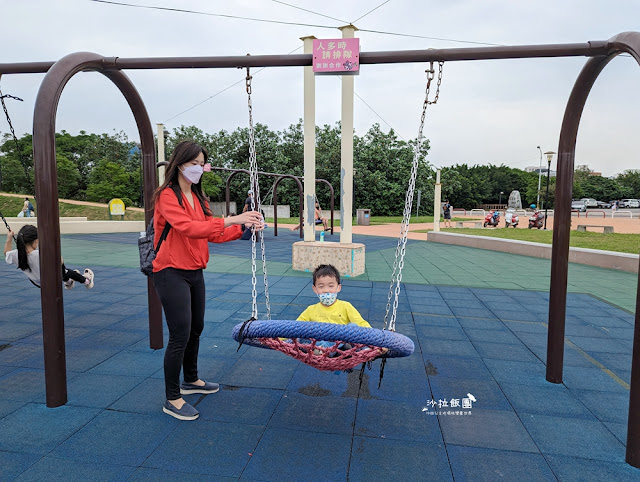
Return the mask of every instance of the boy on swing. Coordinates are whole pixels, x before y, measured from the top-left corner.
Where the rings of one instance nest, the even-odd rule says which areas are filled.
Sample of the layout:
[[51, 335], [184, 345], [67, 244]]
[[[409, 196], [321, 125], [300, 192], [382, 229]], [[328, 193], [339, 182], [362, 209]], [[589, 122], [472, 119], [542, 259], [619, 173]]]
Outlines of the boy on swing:
[[[332, 265], [320, 265], [314, 271], [312, 276], [314, 292], [321, 301], [307, 308], [298, 316], [297, 321], [312, 321], [347, 325], [351, 323], [367, 328], [371, 328], [371, 324], [364, 320], [358, 311], [351, 303], [336, 299], [342, 287], [338, 270]], [[334, 346], [334, 342], [317, 339], [316, 346], [323, 347], [329, 347]], [[348, 350], [353, 347], [348, 343], [342, 343], [338, 346], [338, 350]], [[381, 348], [380, 354], [386, 353], [389, 349]], [[320, 355], [319, 349], [313, 352]]]
[[299, 321], [310, 321], [323, 322], [346, 325], [350, 323], [354, 323], [359, 326], [371, 328], [371, 325], [365, 321], [357, 310], [351, 303], [337, 299], [337, 295], [341, 291], [341, 287], [340, 275], [337, 269], [332, 265], [320, 265], [314, 271], [312, 276], [313, 284], [313, 290], [319, 298], [320, 302], [310, 306], [303, 311], [297, 319]]

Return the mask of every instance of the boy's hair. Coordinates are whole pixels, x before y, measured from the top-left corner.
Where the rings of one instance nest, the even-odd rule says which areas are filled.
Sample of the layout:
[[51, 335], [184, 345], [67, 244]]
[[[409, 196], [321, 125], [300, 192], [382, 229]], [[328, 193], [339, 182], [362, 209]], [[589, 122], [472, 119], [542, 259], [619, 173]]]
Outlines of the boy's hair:
[[37, 227], [30, 225], [24, 225], [18, 233], [16, 242], [18, 254], [18, 268], [24, 271], [28, 270], [31, 271], [28, 261], [26, 250], [26, 245], [34, 242], [38, 238]]
[[313, 284], [315, 287], [316, 281], [319, 277], [324, 277], [326, 276], [335, 278], [338, 284], [341, 284], [340, 275], [337, 269], [332, 265], [320, 265], [313, 271]]

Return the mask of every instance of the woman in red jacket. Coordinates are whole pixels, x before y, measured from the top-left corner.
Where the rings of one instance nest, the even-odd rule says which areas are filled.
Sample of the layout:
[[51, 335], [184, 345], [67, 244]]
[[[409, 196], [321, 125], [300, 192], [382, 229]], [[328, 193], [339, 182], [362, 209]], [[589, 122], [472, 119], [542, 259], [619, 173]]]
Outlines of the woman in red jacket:
[[[156, 290], [162, 303], [169, 331], [169, 338], [164, 359], [166, 400], [162, 411], [181, 420], [194, 420], [199, 416], [198, 411], [184, 400], [181, 395], [199, 393], [207, 394], [218, 392], [219, 384], [202, 381], [198, 376], [197, 365], [199, 338], [204, 326], [205, 288], [203, 273], [209, 258], [208, 242], [224, 242], [241, 238], [241, 224], [261, 230], [264, 226], [262, 217], [256, 210], [225, 218], [213, 218], [201, 186], [201, 178], [207, 158], [206, 149], [191, 141], [183, 141], [176, 146], [169, 161], [164, 182], [155, 193], [154, 223], [155, 237], [154, 244], [156, 246], [167, 222], [172, 226], [153, 263], [153, 278]], [[180, 372], [182, 368], [185, 382], [180, 385]]]

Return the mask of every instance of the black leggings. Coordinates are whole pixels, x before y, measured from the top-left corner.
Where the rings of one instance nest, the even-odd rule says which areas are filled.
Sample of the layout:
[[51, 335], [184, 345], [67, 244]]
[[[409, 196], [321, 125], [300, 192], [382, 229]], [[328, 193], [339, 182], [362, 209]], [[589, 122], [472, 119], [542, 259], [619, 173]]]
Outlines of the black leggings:
[[86, 279], [84, 276], [75, 271], [67, 269], [63, 263], [62, 265], [62, 280], [66, 282], [70, 279], [72, 279], [81, 283], [85, 283]]
[[165, 353], [164, 360], [165, 389], [167, 400], [176, 400], [181, 398], [180, 389], [180, 372], [182, 367], [185, 383], [192, 383], [198, 380], [197, 362], [199, 347], [199, 339], [204, 326], [205, 298], [205, 284], [202, 270], [181, 270], [173, 268], [166, 268], [153, 275], [154, 284], [163, 307], [169, 331], [169, 339]]

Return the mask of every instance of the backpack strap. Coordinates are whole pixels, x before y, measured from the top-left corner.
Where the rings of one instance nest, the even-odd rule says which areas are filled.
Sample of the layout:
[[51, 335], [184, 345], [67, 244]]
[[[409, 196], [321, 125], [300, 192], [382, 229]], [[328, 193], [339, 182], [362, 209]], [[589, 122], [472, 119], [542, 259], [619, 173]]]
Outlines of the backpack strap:
[[157, 254], [163, 241], [167, 238], [169, 232], [172, 226], [167, 222], [160, 237], [159, 241], [155, 249], [156, 254]]

